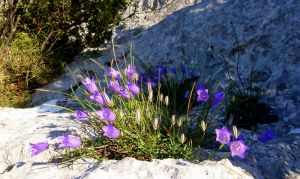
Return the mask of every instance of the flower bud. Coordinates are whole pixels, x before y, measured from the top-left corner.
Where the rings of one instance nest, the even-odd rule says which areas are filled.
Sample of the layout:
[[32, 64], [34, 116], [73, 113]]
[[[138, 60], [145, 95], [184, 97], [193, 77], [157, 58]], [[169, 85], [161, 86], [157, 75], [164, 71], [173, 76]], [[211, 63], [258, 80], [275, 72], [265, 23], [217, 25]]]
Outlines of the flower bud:
[[179, 128], [180, 127], [182, 126], [182, 121], [183, 123], [182, 119], [183, 120], [181, 116], [178, 120], [178, 124], [177, 122]]
[[150, 94], [150, 91], [152, 91], [151, 83], [149, 81], [147, 84], [148, 91]]
[[166, 106], [170, 105], [169, 104], [169, 97], [167, 95], [165, 98], [165, 102], [164, 100]]
[[157, 130], [158, 126], [158, 118], [154, 118], [153, 122], [153, 126], [154, 130]]
[[159, 98], [160, 102], [163, 102], [164, 98], [163, 94], [160, 94]]
[[183, 132], [180, 137], [180, 142], [183, 144], [186, 140], [185, 134]]
[[237, 139], [238, 137], [238, 131], [236, 126], [234, 124], [233, 129], [233, 133], [235, 138]]
[[149, 100], [151, 103], [153, 100], [153, 91], [149, 91], [148, 101]]
[[171, 118], [171, 124], [174, 125], [175, 125], [176, 121], [175, 115], [172, 115]]
[[205, 131], [207, 127], [205, 121], [203, 119], [200, 124], [201, 129], [204, 131]]
[[141, 118], [141, 113], [139, 109], [136, 111], [136, 122], [139, 123]]

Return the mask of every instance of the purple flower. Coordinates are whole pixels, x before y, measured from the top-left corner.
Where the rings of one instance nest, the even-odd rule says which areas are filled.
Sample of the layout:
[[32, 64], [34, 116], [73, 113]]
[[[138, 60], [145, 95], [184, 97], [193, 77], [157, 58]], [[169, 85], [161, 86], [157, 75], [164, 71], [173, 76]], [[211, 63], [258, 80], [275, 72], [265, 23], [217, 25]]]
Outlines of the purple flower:
[[81, 141], [79, 137], [71, 135], [66, 135], [66, 134], [63, 136], [58, 137], [58, 141], [61, 143], [58, 145], [58, 148], [62, 149], [63, 148], [76, 148], [80, 147], [81, 143]]
[[85, 111], [81, 110], [75, 110], [75, 112], [73, 114], [74, 120], [88, 119], [87, 118], [89, 117], [87, 113]]
[[188, 99], [190, 94], [190, 91], [188, 90], [185, 92], [184, 99]]
[[237, 138], [236, 140], [239, 141], [240, 140], [244, 141], [245, 139], [244, 135], [240, 134]]
[[120, 95], [125, 98], [128, 99], [130, 99], [134, 96], [126, 89], [121, 89], [120, 91]]
[[107, 69], [106, 74], [107, 76], [112, 78], [116, 80], [118, 80], [122, 78], [121, 73], [113, 68], [111, 67]]
[[95, 95], [90, 96], [90, 99], [97, 102], [98, 103], [102, 105], [104, 105], [104, 101], [103, 96], [99, 93], [98, 92], [94, 94]]
[[182, 73], [186, 73], [187, 68], [186, 67], [185, 65], [181, 65], [180, 69]]
[[122, 89], [118, 82], [119, 81], [110, 81], [110, 88], [113, 92], [118, 94], [119, 92], [120, 94], [121, 89]]
[[232, 157], [235, 156], [239, 156], [240, 158], [244, 158], [244, 156], [245, 152], [249, 149], [248, 146], [245, 145], [243, 141], [244, 140], [240, 140], [238, 141], [234, 141], [230, 144], [230, 148]]
[[224, 97], [225, 97], [225, 93], [222, 91], [218, 92], [217, 91], [214, 95], [213, 100], [211, 104], [212, 108], [213, 107], [217, 105], [222, 101], [223, 101]]
[[120, 134], [120, 130], [119, 130], [112, 125], [110, 124], [106, 125], [108, 126], [104, 126], [103, 125], [102, 130], [104, 133], [103, 135], [110, 138], [114, 139], [118, 137]]
[[157, 66], [153, 69], [153, 73], [158, 76], [159, 75], [161, 75], [167, 73], [167, 68], [164, 66], [159, 65]]
[[138, 75], [136, 71], [136, 67], [133, 65], [128, 65], [126, 69], [125, 70], [126, 76], [127, 76], [129, 80], [136, 80], [138, 77]]
[[273, 131], [271, 130], [267, 130], [269, 131], [266, 131], [262, 133], [258, 136], [259, 141], [263, 142], [264, 143], [275, 138], [276, 137]]
[[172, 73], [176, 74], [177, 69], [175, 68], [177, 67], [171, 67], [170, 70]]
[[116, 116], [116, 114], [109, 109], [107, 108], [102, 108], [102, 110], [97, 111], [97, 113], [100, 118], [101, 119], [105, 120], [109, 122], [113, 122], [115, 120]]
[[94, 78], [92, 78], [86, 77], [84, 82], [82, 82], [86, 88], [91, 94], [96, 94], [94, 93], [98, 92], [98, 89], [95, 82]]
[[195, 77], [195, 73], [193, 71], [189, 71], [188, 74], [189, 79], [190, 78], [194, 78]]
[[149, 82], [148, 80], [146, 84], [149, 84], [150, 83], [152, 89], [154, 89], [157, 85], [158, 84], [154, 82], [149, 80]]
[[197, 90], [196, 91], [198, 96], [197, 97], [197, 102], [206, 102], [208, 101], [210, 97], [208, 91], [208, 89], [205, 89], [204, 83], [203, 85], [199, 86]]
[[43, 152], [49, 148], [49, 146], [48, 142], [38, 142], [40, 143], [31, 144], [30, 142], [30, 146], [29, 150], [31, 154], [31, 157], [33, 157]]
[[140, 93], [140, 89], [139, 88], [135, 83], [129, 82], [127, 84], [128, 89], [134, 94], [139, 94]]
[[216, 133], [216, 141], [218, 141], [222, 144], [226, 144], [230, 142], [230, 138], [232, 134], [230, 133], [226, 127], [224, 127], [220, 129], [215, 129]]

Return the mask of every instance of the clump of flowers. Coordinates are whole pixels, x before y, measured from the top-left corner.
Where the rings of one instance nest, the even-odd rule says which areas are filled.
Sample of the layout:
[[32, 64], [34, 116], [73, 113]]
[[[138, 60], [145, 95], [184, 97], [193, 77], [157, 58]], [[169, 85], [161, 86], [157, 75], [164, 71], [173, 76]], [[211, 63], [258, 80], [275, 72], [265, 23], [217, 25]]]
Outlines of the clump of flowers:
[[[120, 159], [126, 157], [134, 157], [138, 159], [149, 160], [156, 158], [177, 158], [194, 159], [195, 149], [202, 145], [205, 134], [209, 126], [212, 121], [207, 119], [208, 114], [223, 101], [225, 95], [223, 91], [218, 91], [209, 86], [204, 83], [197, 85], [195, 75], [184, 66], [178, 68], [169, 68], [162, 66], [157, 66], [152, 69], [151, 78], [144, 74], [140, 76], [135, 65], [131, 64], [125, 66], [125, 70], [119, 69], [118, 65], [112, 66], [105, 70], [105, 76], [107, 83], [105, 89], [95, 77], [86, 77], [82, 82], [86, 97], [83, 99], [78, 98], [74, 92], [74, 100], [78, 101], [81, 105], [82, 109], [73, 110], [73, 119], [81, 124], [84, 132], [90, 137], [82, 138], [78, 135], [66, 134], [57, 138], [58, 143], [57, 148], [64, 151], [61, 156], [63, 161], [73, 161], [81, 157], [92, 157], [99, 160], [106, 159]], [[232, 156], [238, 156], [243, 158], [245, 151], [249, 149], [242, 140], [235, 140], [230, 143], [230, 147]], [[220, 129], [216, 129], [217, 140], [222, 146], [230, 142], [231, 133], [224, 127]], [[49, 148], [48, 142], [40, 142], [42, 143], [31, 144], [30, 151], [32, 156], [36, 156]], [[193, 79], [187, 82], [187, 78], [179, 83], [174, 80], [172, 84], [166, 84], [171, 81], [165, 80], [171, 75], [179, 74], [189, 76]], [[198, 116], [191, 122], [189, 113], [193, 103], [199, 104]], [[176, 112], [176, 106], [179, 101], [178, 98], [187, 101], [185, 113]], [[166, 86], [173, 90], [165, 91]], [[178, 97], [178, 91], [182, 92]], [[187, 86], [191, 89], [186, 90]]]

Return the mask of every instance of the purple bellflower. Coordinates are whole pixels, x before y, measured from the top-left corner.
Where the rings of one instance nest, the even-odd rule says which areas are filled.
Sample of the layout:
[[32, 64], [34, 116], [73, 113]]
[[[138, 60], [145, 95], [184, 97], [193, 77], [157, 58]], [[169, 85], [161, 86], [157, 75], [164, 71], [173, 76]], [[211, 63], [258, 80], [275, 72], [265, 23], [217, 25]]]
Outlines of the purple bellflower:
[[206, 102], [208, 101], [210, 97], [208, 91], [209, 90], [205, 88], [204, 84], [200, 85], [196, 91], [197, 93], [197, 102]]
[[244, 140], [237, 140], [239, 141], [234, 141], [230, 144], [230, 148], [232, 157], [235, 156], [239, 156], [240, 158], [244, 158], [244, 156], [245, 152], [249, 149], [248, 146], [245, 145], [243, 141]]
[[48, 142], [38, 142], [40, 143], [31, 144], [30, 142], [30, 146], [29, 150], [31, 154], [31, 157], [33, 157], [43, 152], [49, 148], [49, 146]]
[[107, 69], [106, 74], [107, 76], [112, 78], [116, 80], [118, 80], [122, 78], [121, 73], [113, 68], [111, 67]]
[[187, 68], [186, 67], [185, 65], [181, 65], [180, 69], [182, 73], [186, 73]]
[[140, 89], [135, 83], [129, 82], [127, 84], [128, 89], [134, 94], [139, 94], [140, 93]]
[[216, 133], [216, 141], [220, 142], [222, 144], [228, 144], [230, 142], [230, 138], [232, 134], [230, 133], [226, 127], [224, 127], [220, 129], [215, 129]]
[[167, 68], [164, 66], [159, 65], [157, 66], [153, 69], [153, 72], [156, 76], [164, 74], [168, 73], [167, 72]]
[[103, 135], [110, 138], [114, 139], [118, 137], [120, 134], [120, 130], [114, 127], [113, 125], [109, 124], [107, 126], [103, 126], [102, 129], [102, 130], [104, 133]]
[[86, 77], [84, 82], [82, 82], [86, 88], [89, 93], [94, 94], [97, 92], [98, 92], [98, 87], [97, 89], [96, 83], [94, 79], [95, 78], [92, 78]]
[[102, 94], [101, 94], [98, 92], [94, 94], [95, 95], [90, 96], [90, 99], [97, 102], [98, 103], [103, 106], [105, 104], [104, 101]]
[[71, 135], [66, 135], [65, 133], [65, 135], [58, 137], [58, 141], [61, 143], [58, 145], [58, 148], [62, 149], [63, 148], [76, 148], [80, 147], [81, 143], [81, 141], [79, 137]]
[[217, 105], [224, 100], [225, 94], [223, 91], [218, 91], [220, 92], [216, 92], [214, 95], [211, 105], [213, 107]]
[[75, 112], [73, 114], [74, 120], [82, 120], [80, 119], [84, 120], [88, 119], [89, 116], [88, 115], [85, 111], [81, 110], [75, 110]]
[[100, 119], [105, 120], [111, 123], [112, 122], [115, 120], [116, 116], [116, 114], [109, 109], [107, 108], [102, 108], [102, 110], [97, 111], [97, 113], [100, 118]]
[[185, 92], [184, 99], [188, 99], [190, 94], [190, 91], [188, 90]]
[[121, 89], [120, 92], [120, 96], [121, 96], [127, 99], [130, 99], [134, 96], [126, 89]]
[[110, 88], [114, 93], [119, 94], [122, 88], [121, 87], [118, 82], [119, 81], [110, 81]]
[[269, 131], [266, 131], [262, 133], [258, 136], [259, 141], [264, 143], [275, 138], [276, 137], [273, 131], [271, 130], [267, 130]]
[[176, 67], [171, 67], [170, 70], [172, 73], [176, 74], [177, 71]]
[[138, 79], [138, 75], [136, 71], [136, 67], [133, 65], [128, 65], [126, 69], [125, 70], [126, 75], [128, 78], [128, 79], [132, 81], [133, 80], [134, 80]]

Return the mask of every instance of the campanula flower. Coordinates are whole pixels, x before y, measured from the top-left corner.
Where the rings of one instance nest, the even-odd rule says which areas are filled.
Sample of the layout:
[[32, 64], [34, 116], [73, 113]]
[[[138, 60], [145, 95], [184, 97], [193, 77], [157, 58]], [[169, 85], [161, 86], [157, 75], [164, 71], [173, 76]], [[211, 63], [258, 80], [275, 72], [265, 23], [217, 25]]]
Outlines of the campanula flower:
[[114, 127], [113, 125], [109, 124], [107, 126], [103, 126], [102, 129], [102, 130], [104, 133], [103, 135], [110, 138], [114, 139], [118, 137], [120, 134], [120, 130]]
[[176, 74], [177, 71], [176, 67], [171, 67], [170, 70], [172, 73]]
[[185, 92], [184, 99], [188, 99], [190, 94], [190, 91], [188, 90]]
[[104, 105], [105, 104], [104, 101], [102, 94], [101, 94], [98, 92], [93, 95], [91, 96], [90, 97], [91, 100], [95, 101], [101, 105]]
[[197, 102], [206, 102], [208, 101], [210, 97], [208, 92], [208, 88], [207, 90], [204, 85], [205, 84], [201, 85], [197, 88], [196, 93], [197, 91]]
[[125, 70], [126, 75], [129, 80], [134, 80], [138, 79], [138, 74], [136, 70], [136, 67], [133, 65], [128, 65], [126, 69]]
[[85, 111], [81, 110], [75, 110], [75, 112], [73, 114], [74, 120], [88, 119], [87, 118], [89, 117], [87, 113]]
[[269, 131], [266, 131], [262, 133], [258, 136], [259, 141], [263, 142], [264, 143], [275, 138], [276, 137], [273, 131], [271, 130], [267, 130]]
[[237, 140], [239, 141], [234, 141], [230, 144], [230, 148], [232, 157], [235, 156], [239, 156], [240, 158], [244, 158], [244, 156], [245, 152], [249, 149], [248, 146], [245, 145], [243, 141], [244, 140]]
[[220, 92], [216, 92], [214, 95], [213, 100], [211, 104], [212, 108], [213, 107], [217, 105], [224, 100], [225, 94], [223, 91], [218, 91]]
[[186, 73], [187, 68], [186, 67], [185, 65], [181, 65], [180, 69], [182, 73]]
[[189, 71], [188, 74], [189, 79], [190, 78], [194, 78], [196, 76], [194, 72], [193, 71]]
[[106, 92], [104, 92], [101, 94], [104, 101], [104, 105], [107, 106], [111, 105], [112, 103], [112, 102]]
[[114, 93], [119, 94], [122, 88], [121, 87], [118, 82], [119, 81], [110, 81], [110, 88]]
[[121, 89], [120, 92], [120, 96], [121, 96], [127, 99], [130, 99], [134, 96], [126, 89]]
[[127, 84], [128, 89], [134, 94], [139, 94], [140, 93], [140, 89], [135, 83], [129, 82]]
[[97, 113], [100, 119], [105, 120], [109, 122], [113, 122], [115, 120], [116, 116], [117, 115], [108, 108], [102, 108], [102, 110], [97, 111]]
[[121, 73], [113, 68], [111, 67], [109, 67], [106, 72], [106, 74], [107, 76], [112, 78], [116, 80], [118, 80], [122, 78]]
[[226, 127], [224, 127], [220, 129], [215, 129], [216, 133], [216, 141], [220, 142], [222, 144], [228, 144], [230, 142], [230, 138], [232, 134], [230, 133]]
[[66, 135], [65, 133], [65, 135], [58, 137], [58, 141], [61, 143], [58, 145], [58, 148], [62, 149], [63, 148], [76, 148], [80, 147], [81, 143], [81, 141], [79, 137], [71, 135]]
[[167, 72], [167, 68], [164, 66], [159, 65], [157, 66], [153, 69], [153, 73], [157, 76], [164, 74], [168, 73]]
[[89, 93], [94, 94], [99, 91], [98, 90], [98, 89], [96, 85], [95, 79], [93, 78], [86, 77], [85, 79], [86, 80], [82, 82], [86, 88]]
[[40, 143], [31, 144], [30, 142], [30, 146], [29, 151], [31, 155], [31, 157], [33, 157], [43, 152], [49, 148], [49, 146], [48, 142], [38, 142]]

